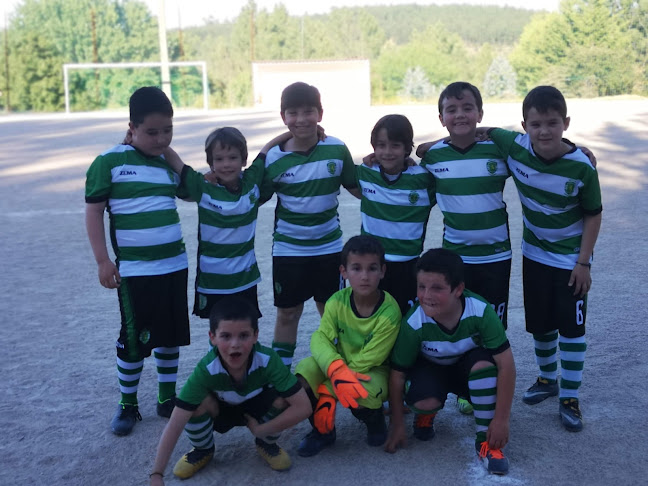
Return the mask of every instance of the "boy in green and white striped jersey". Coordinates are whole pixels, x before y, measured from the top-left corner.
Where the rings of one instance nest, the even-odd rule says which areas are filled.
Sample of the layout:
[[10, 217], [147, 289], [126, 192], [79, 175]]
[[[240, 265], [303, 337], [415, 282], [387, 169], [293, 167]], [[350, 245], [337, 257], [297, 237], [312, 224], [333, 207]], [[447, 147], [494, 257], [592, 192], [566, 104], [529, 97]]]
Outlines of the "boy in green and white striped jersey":
[[374, 150], [372, 167], [364, 164], [356, 166], [356, 176], [361, 192], [361, 214], [362, 222], [361, 233], [376, 237], [385, 249], [386, 273], [380, 283], [380, 289], [385, 290], [396, 299], [404, 316], [416, 300], [415, 264], [422, 251], [430, 210], [435, 205], [434, 178], [426, 169], [406, 162], [413, 147], [413, 127], [404, 115], [392, 114], [383, 117], [377, 122], [371, 133], [371, 143]]
[[[407, 441], [403, 413], [403, 398], [416, 414], [414, 420], [414, 434], [417, 439], [427, 441], [434, 437], [433, 421], [436, 414], [443, 407], [449, 391], [460, 396], [469, 396], [474, 408], [476, 428], [476, 451], [490, 473], [507, 474], [509, 467], [508, 460], [501, 451], [509, 439], [509, 419], [515, 383], [515, 365], [504, 327], [492, 307], [481, 297], [464, 288], [464, 277], [465, 266], [460, 257], [452, 251], [440, 248], [431, 250], [422, 255], [417, 263], [417, 289], [418, 303], [403, 319], [392, 353], [389, 387], [391, 413], [391, 425], [385, 448], [388, 452], [394, 452]], [[410, 383], [405, 391], [406, 380]]]
[[356, 185], [354, 174], [355, 167], [349, 150], [342, 141], [332, 136], [319, 141], [318, 128], [323, 112], [319, 91], [306, 83], [298, 82], [284, 88], [281, 99], [281, 117], [293, 137], [269, 150], [266, 157], [264, 182], [261, 197], [262, 201], [269, 199], [273, 192], [277, 194], [272, 250], [274, 303], [277, 310], [273, 347], [279, 354], [286, 365], [291, 366], [296, 344], [298, 326], [305, 302], [313, 296], [320, 316], [324, 311], [324, 305], [330, 296], [344, 286], [339, 273], [340, 253], [342, 249], [342, 235], [337, 208], [341, 184], [351, 191]]
[[[581, 384], [586, 349], [585, 324], [587, 309], [587, 293], [592, 285], [590, 272], [593, 251], [600, 227], [602, 214], [601, 193], [596, 169], [582, 150], [567, 142], [562, 136], [570, 122], [564, 97], [555, 87], [540, 86], [533, 89], [525, 98], [522, 109], [524, 134], [498, 129], [489, 130], [489, 136], [507, 156], [507, 162], [518, 190], [524, 215], [523, 250], [523, 281], [526, 327], [534, 337], [536, 360], [540, 370], [538, 380], [524, 394], [523, 401], [528, 404], [536, 404], [551, 396], [559, 395], [559, 413], [563, 426], [569, 431], [580, 431], [583, 425], [577, 392]], [[558, 348], [560, 357], [561, 379], [558, 386], [557, 375]]]
[[173, 413], [160, 439], [150, 479], [150, 485], [163, 485], [164, 471], [183, 428], [194, 448], [179, 459], [173, 471], [178, 478], [187, 479], [207, 465], [215, 455], [214, 432], [225, 433], [235, 426], [247, 426], [256, 438], [255, 442], [258, 453], [274, 470], [285, 470], [291, 467], [290, 457], [277, 443], [280, 432], [307, 418], [313, 412], [308, 396], [296, 377], [287, 369], [274, 351], [259, 344], [257, 310], [248, 300], [238, 296], [228, 296], [214, 305], [211, 312], [209, 337], [213, 347], [199, 362], [178, 395]]
[[477, 126], [483, 115], [481, 94], [475, 86], [465, 82], [456, 82], [447, 86], [441, 94], [438, 101], [439, 119], [450, 135], [450, 139], [421, 145], [416, 151], [422, 158], [421, 165], [429, 170], [436, 180], [437, 202], [444, 216], [444, 231], [442, 247], [451, 250], [460, 255], [466, 266], [466, 287], [487, 299], [492, 305], [506, 328], [509, 292], [509, 285], [512, 253], [509, 235], [508, 216], [503, 196], [505, 183], [510, 174], [498, 147], [491, 141], [475, 141]]
[[[111, 423], [111, 430], [117, 435], [128, 435], [141, 416], [138, 408], [137, 391], [145, 357], [154, 352], [158, 373], [158, 415], [168, 417], [172, 412], [180, 346], [188, 345], [190, 341], [187, 307], [187, 261], [175, 199], [180, 181], [161, 156], [171, 142], [173, 134], [173, 107], [165, 94], [157, 87], [143, 87], [134, 92], [129, 101], [131, 141], [106, 151], [95, 159], [88, 170], [85, 191], [87, 232], [98, 267], [100, 284], [107, 288], [117, 289], [121, 313], [121, 328], [117, 344], [117, 364], [121, 398], [117, 411]], [[117, 263], [110, 261], [105, 238], [103, 212], [109, 212], [111, 240]]]
[[207, 319], [213, 305], [226, 296], [236, 294], [250, 301], [261, 318], [258, 307], [257, 286], [261, 279], [254, 250], [255, 230], [260, 197], [260, 188], [264, 174], [264, 154], [272, 145], [266, 145], [250, 167], [242, 171], [247, 162], [248, 153], [246, 140], [240, 131], [232, 127], [222, 127], [211, 132], [205, 142], [206, 159], [211, 172], [206, 176], [183, 163], [175, 152], [169, 148], [165, 153], [166, 160], [176, 173], [180, 174], [181, 186], [198, 205], [199, 221], [198, 262], [194, 308], [193, 313]]

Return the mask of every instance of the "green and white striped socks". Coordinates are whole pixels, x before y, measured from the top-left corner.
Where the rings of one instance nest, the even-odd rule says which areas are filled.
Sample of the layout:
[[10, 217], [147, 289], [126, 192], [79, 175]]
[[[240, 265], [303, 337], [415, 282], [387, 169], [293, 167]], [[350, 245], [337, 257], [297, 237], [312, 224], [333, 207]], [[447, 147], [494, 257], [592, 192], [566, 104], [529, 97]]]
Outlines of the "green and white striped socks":
[[125, 405], [138, 405], [137, 392], [139, 383], [144, 364], [143, 360], [132, 362], [125, 361], [117, 357], [117, 368], [121, 398], [120, 404]]
[[560, 388], [559, 396], [560, 400], [571, 398], [578, 399], [578, 390], [581, 384], [586, 350], [587, 346], [585, 340], [585, 336], [574, 338], [568, 338], [560, 336], [559, 344], [560, 350], [561, 371]]
[[476, 442], [480, 443], [486, 440], [486, 433], [495, 413], [497, 388], [497, 369], [495, 365], [473, 371], [469, 374], [468, 383], [470, 397], [474, 410], [474, 414], [476, 426]]
[[158, 399], [159, 403], [163, 403], [176, 395], [175, 390], [177, 377], [179, 354], [179, 347], [158, 347], [153, 350], [157, 368], [158, 378]]

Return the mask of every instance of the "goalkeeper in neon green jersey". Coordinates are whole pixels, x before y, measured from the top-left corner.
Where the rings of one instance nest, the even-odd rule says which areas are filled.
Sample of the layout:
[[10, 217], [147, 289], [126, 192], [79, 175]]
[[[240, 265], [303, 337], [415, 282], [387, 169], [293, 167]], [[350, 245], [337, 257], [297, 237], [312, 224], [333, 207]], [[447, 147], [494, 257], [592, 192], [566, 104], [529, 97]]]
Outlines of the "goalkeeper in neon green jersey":
[[385, 256], [383, 247], [376, 238], [366, 235], [351, 237], [342, 250], [340, 271], [343, 277], [349, 281], [350, 287], [338, 291], [327, 301], [319, 328], [312, 335], [310, 347], [312, 356], [300, 361], [295, 371], [312, 401], [314, 412], [310, 419], [313, 429], [302, 441], [298, 449], [298, 455], [305, 457], [316, 455], [325, 447], [333, 444], [336, 440], [335, 413], [337, 401], [343, 406], [351, 409], [352, 414], [367, 425], [367, 443], [372, 446], [382, 445], [386, 439], [387, 433], [382, 406], [388, 395], [388, 380], [389, 374], [388, 357], [398, 334], [401, 316], [399, 306], [391, 295], [377, 288], [385, 273]]

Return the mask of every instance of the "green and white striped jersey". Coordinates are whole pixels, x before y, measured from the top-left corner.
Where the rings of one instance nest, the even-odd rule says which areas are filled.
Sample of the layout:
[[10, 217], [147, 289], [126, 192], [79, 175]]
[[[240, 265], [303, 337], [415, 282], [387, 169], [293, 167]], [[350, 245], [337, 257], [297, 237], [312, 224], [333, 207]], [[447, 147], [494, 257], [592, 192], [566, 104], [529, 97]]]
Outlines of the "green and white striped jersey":
[[489, 303], [479, 296], [465, 289], [463, 293], [464, 305], [464, 310], [459, 323], [452, 333], [449, 333], [432, 318], [426, 315], [418, 302], [402, 320], [400, 330], [393, 349], [391, 359], [392, 367], [399, 370], [406, 370], [414, 365], [419, 355], [432, 362], [443, 365], [450, 365], [456, 363], [464, 354], [477, 347], [483, 347], [501, 352], [509, 347], [508, 340], [502, 323]]
[[443, 141], [429, 147], [420, 164], [430, 171], [436, 181], [436, 197], [438, 205], [444, 216], [444, 233], [442, 247], [451, 250], [460, 255], [465, 263], [474, 264], [490, 263], [510, 259], [512, 255], [506, 206], [503, 197], [504, 186], [509, 174], [508, 169], [497, 146], [492, 142], [477, 142], [465, 150], [461, 150]]
[[595, 215], [601, 212], [601, 194], [597, 172], [585, 155], [575, 147], [568, 153], [553, 161], [542, 161], [534, 152], [528, 135], [495, 128], [489, 133], [492, 139], [507, 156], [507, 163], [517, 187], [523, 211], [524, 226], [522, 248], [523, 255], [532, 260], [549, 266], [570, 270], [575, 266], [579, 255], [583, 228], [583, 215], [588, 214]]
[[285, 152], [278, 146], [273, 147], [266, 156], [264, 184], [262, 190], [262, 200], [266, 200], [274, 191], [277, 195], [273, 249], [273, 256], [311, 256], [335, 253], [342, 250], [342, 235], [337, 208], [341, 184], [348, 188], [355, 187], [355, 168], [350, 152], [344, 143], [338, 139], [330, 136], [319, 142], [308, 153], [296, 152]]
[[255, 233], [260, 194], [260, 186], [263, 178], [264, 166], [264, 159], [256, 159], [250, 167], [243, 172], [241, 179], [241, 190], [237, 193], [230, 192], [224, 186], [207, 182], [202, 175], [186, 165], [181, 176], [182, 186], [198, 204], [199, 228], [198, 264], [196, 290], [204, 294], [230, 294], [242, 291], [258, 284], [261, 280], [254, 249]]
[[430, 210], [435, 205], [434, 179], [428, 171], [418, 166], [407, 167], [393, 182], [388, 175], [384, 174], [380, 166], [368, 167], [364, 164], [356, 166], [357, 182], [362, 191], [361, 203], [362, 233], [374, 236], [383, 244], [387, 261], [398, 262], [408, 261], [418, 257], [422, 251]]
[[[256, 343], [250, 354], [247, 376], [243, 383], [235, 383], [221, 361], [216, 347], [212, 348], [199, 362], [178, 395], [179, 401], [178, 405], [182, 408], [196, 408], [211, 393], [215, 393], [221, 401], [234, 405], [240, 404], [258, 395], [267, 387], [274, 387], [282, 397], [289, 397], [298, 392], [301, 387], [296, 378], [284, 364], [274, 350]], [[191, 407], [182, 406], [186, 404]]]
[[87, 170], [86, 178], [85, 199], [88, 204], [106, 202], [110, 220], [110, 235], [120, 274], [124, 277], [160, 275], [186, 269], [188, 265], [175, 198], [180, 180], [161, 157], [147, 157], [130, 145], [118, 145], [98, 156]]

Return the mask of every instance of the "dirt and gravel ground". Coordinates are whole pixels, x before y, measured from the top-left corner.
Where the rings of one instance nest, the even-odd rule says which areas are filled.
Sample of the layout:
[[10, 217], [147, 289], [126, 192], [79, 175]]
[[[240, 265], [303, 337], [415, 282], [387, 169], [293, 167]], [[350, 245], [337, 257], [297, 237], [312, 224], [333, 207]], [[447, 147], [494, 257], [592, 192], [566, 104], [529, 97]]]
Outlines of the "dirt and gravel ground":
[[[363, 444], [364, 428], [344, 409], [338, 415], [338, 443], [310, 460], [297, 457], [294, 450], [308, 429], [306, 422], [285, 433], [280, 441], [295, 459], [291, 472], [273, 473], [256, 454], [250, 433], [243, 428], [217, 438], [216, 458], [204, 471], [185, 483], [197, 486], [220, 484], [355, 484], [359, 485], [480, 484], [581, 484], [596, 485], [641, 483], [648, 474], [645, 408], [648, 396], [643, 381], [648, 373], [645, 356], [646, 288], [641, 278], [648, 273], [647, 162], [648, 100], [573, 100], [568, 103], [573, 122], [567, 136], [597, 154], [604, 201], [603, 225], [596, 249], [588, 321], [588, 351], [581, 397], [586, 426], [580, 434], [566, 433], [559, 424], [556, 399], [529, 408], [520, 401], [522, 392], [535, 378], [532, 342], [524, 330], [520, 270], [520, 205], [511, 181], [506, 188], [514, 247], [509, 334], [517, 365], [517, 386], [511, 421], [511, 440], [506, 450], [512, 466], [507, 477], [489, 477], [474, 458], [472, 418], [461, 416], [451, 405], [437, 417], [437, 435], [429, 444], [410, 440], [407, 448], [391, 455]], [[155, 415], [155, 367], [147, 360], [140, 387], [142, 421], [127, 438], [115, 437], [108, 428], [118, 397], [113, 344], [117, 335], [119, 318], [116, 294], [101, 287], [85, 232], [83, 191], [85, 170], [95, 155], [119, 141], [126, 127], [126, 113], [112, 114], [0, 117], [0, 241], [3, 256], [0, 344], [5, 391], [0, 398], [1, 485], [146, 485], [164, 420]], [[241, 111], [178, 114], [173, 146], [193, 167], [204, 167], [203, 140], [212, 127], [237, 125], [248, 138], [251, 154], [283, 128], [277, 112]], [[377, 107], [334, 111], [331, 100], [323, 100], [326, 110], [323, 123], [329, 133], [346, 140], [357, 161], [370, 150], [369, 133], [376, 120], [385, 113], [404, 113], [411, 119], [419, 142], [444, 136], [434, 106]], [[271, 342], [275, 313], [272, 304], [270, 256], [273, 202], [260, 209], [256, 246], [264, 282], [260, 285], [261, 342]], [[181, 385], [207, 347], [207, 323], [192, 316], [192, 344], [181, 352], [179, 379]], [[484, 125], [519, 127], [520, 103], [485, 106]], [[197, 217], [195, 204], [178, 202], [192, 272], [195, 267]], [[359, 233], [359, 203], [346, 193], [340, 199], [340, 216], [346, 237]], [[309, 336], [319, 323], [313, 303], [308, 303], [301, 323], [296, 359], [307, 356]], [[441, 219], [438, 209], [432, 211], [425, 248], [441, 244]], [[173, 453], [172, 464], [190, 447], [184, 436]], [[167, 484], [181, 484], [170, 472], [172, 465], [167, 468]]]

